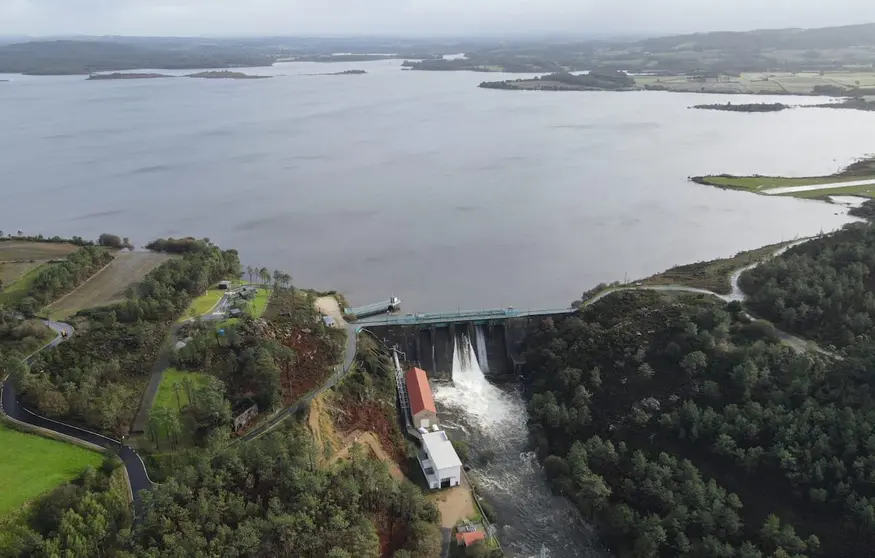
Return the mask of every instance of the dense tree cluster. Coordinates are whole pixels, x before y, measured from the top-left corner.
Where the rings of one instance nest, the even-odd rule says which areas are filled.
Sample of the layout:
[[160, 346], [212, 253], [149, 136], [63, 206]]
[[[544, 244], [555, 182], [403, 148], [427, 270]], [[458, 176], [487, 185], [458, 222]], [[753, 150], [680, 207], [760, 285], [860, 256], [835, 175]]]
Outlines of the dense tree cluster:
[[192, 237], [188, 237], [177, 239], [171, 238], [163, 238], [154, 240], [146, 245], [146, 249], [158, 252], [162, 252], [178, 254], [182, 254], [190, 252], [199, 252], [204, 250], [205, 246], [209, 246], [209, 242], [207, 239], [199, 240]]
[[98, 243], [99, 245], [117, 249], [133, 249], [134, 247], [128, 238], [122, 238], [116, 235], [104, 233], [99, 236]]
[[12, 313], [0, 310], [0, 350], [4, 349], [10, 353], [16, 353], [22, 357], [32, 354], [38, 350], [54, 337], [55, 333], [39, 320], [26, 320]]
[[804, 243], [773, 259], [743, 274], [740, 279], [740, 286], [749, 296], [748, 305], [757, 314], [773, 321], [782, 328], [821, 342], [843, 347], [853, 344], [861, 336], [871, 336], [875, 322], [875, 293], [872, 282], [875, 270], [875, 225], [867, 223], [854, 223], [835, 233]]
[[202, 243], [200, 251], [192, 251], [179, 258], [169, 260], [151, 272], [136, 288], [127, 301], [116, 305], [85, 311], [75, 326], [82, 332], [52, 351], [41, 353], [30, 368], [20, 363], [14, 366], [16, 380], [26, 403], [53, 417], [65, 417], [99, 430], [119, 434], [126, 431], [136, 407], [143, 381], [149, 372], [171, 325], [184, 311], [194, 296], [204, 293], [209, 286], [222, 277], [239, 275], [240, 265], [236, 251], [223, 251], [211, 244]]
[[607, 544], [621, 556], [756, 556], [867, 555], [875, 539], [875, 509], [870, 483], [875, 476], [875, 403], [869, 393], [867, 363], [875, 362], [875, 346], [839, 360], [813, 352], [801, 354], [781, 344], [768, 324], [748, 321], [736, 303], [723, 307], [710, 298], [639, 292], [617, 293], [556, 324], [548, 320], [528, 340], [526, 379], [530, 393], [530, 428], [553, 488], [569, 497], [597, 525]]
[[107, 457], [100, 469], [87, 468], [75, 481], [61, 485], [39, 499], [26, 511], [23, 521], [6, 523], [0, 547], [0, 558], [52, 558], [57, 557], [80, 558], [116, 555], [115, 551], [123, 542], [122, 532], [130, 528], [132, 519], [128, 502], [128, 489], [121, 463], [116, 457]]
[[363, 451], [353, 448], [350, 461], [342, 461], [328, 471], [318, 467], [318, 450], [303, 430], [288, 430], [210, 457], [200, 455], [186, 468], [145, 496], [145, 519], [134, 531], [132, 556], [282, 556], [350, 558], [381, 556], [381, 542], [403, 549], [395, 553], [396, 557], [437, 558], [441, 552], [437, 509], [424, 499], [420, 490], [409, 483], [399, 484], [392, 479], [383, 463], [365, 458]]

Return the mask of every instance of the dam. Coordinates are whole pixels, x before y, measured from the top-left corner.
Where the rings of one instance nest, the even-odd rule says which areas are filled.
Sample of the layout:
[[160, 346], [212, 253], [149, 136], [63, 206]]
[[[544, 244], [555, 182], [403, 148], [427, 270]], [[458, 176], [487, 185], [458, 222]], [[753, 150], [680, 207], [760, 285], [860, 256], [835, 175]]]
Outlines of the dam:
[[566, 316], [574, 310], [568, 309], [519, 310], [513, 308], [381, 316], [359, 322], [357, 326], [372, 333], [387, 346], [397, 349], [406, 363], [418, 366], [426, 371], [433, 380], [452, 380], [455, 348], [459, 343], [470, 343], [484, 374], [492, 380], [511, 379], [517, 376], [523, 363], [521, 345], [528, 331], [535, 327], [545, 318]]

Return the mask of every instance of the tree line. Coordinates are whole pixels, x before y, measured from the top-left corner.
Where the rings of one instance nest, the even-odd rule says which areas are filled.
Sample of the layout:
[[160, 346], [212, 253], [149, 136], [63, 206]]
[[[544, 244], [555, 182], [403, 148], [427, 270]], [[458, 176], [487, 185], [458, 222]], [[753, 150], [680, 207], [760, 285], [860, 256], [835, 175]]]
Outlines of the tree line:
[[198, 250], [167, 261], [148, 274], [124, 302], [110, 306], [82, 311], [76, 325], [81, 332], [55, 349], [37, 355], [31, 367], [19, 362], [9, 364], [25, 403], [54, 418], [64, 418], [100, 431], [118, 434], [126, 432], [137, 406], [142, 383], [151, 370], [172, 323], [183, 313], [194, 297], [201, 294], [222, 277], [239, 275], [239, 260], [235, 250], [224, 251], [214, 245], [203, 242]]
[[92, 246], [85, 246], [71, 254], [59, 263], [43, 266], [34, 278], [26, 297], [21, 300], [19, 304], [20, 309], [26, 314], [31, 314], [82, 284], [94, 274], [112, 261], [113, 255], [103, 248]]
[[736, 302], [725, 306], [708, 297], [647, 292], [619, 292], [557, 323], [547, 319], [527, 340], [525, 379], [529, 401], [529, 427], [553, 489], [571, 499], [586, 518], [595, 523], [605, 543], [621, 557], [866, 555], [875, 539], [875, 509], [870, 483], [875, 476], [875, 401], [870, 395], [868, 366], [875, 363], [875, 343], [840, 360], [814, 352], [799, 353], [781, 343], [770, 324], [749, 320]]

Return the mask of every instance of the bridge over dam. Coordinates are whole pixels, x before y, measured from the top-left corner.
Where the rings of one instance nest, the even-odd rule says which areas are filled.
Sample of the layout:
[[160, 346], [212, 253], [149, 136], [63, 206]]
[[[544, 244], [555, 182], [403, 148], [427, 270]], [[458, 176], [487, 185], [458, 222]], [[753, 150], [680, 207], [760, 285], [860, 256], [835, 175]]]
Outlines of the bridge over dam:
[[525, 309], [506, 308], [494, 309], [387, 315], [362, 320], [355, 325], [372, 333], [388, 346], [396, 348], [406, 362], [423, 368], [432, 379], [452, 379], [454, 350], [457, 346], [464, 351], [469, 341], [485, 375], [495, 379], [515, 377], [523, 363], [520, 349], [527, 332], [538, 325], [543, 318], [550, 317], [559, 318], [573, 313], [574, 309]]

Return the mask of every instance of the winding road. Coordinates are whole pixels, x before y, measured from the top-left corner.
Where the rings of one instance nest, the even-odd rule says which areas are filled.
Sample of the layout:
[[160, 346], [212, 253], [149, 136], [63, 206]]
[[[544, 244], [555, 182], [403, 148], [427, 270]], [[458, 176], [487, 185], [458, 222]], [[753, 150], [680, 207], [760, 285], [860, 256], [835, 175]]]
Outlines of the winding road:
[[[127, 472], [133, 495], [136, 513], [140, 511], [141, 491], [150, 489], [154, 484], [149, 477], [144, 462], [137, 452], [122, 442], [85, 429], [44, 417], [29, 410], [19, 401], [13, 381], [8, 377], [0, 387], [0, 411], [17, 421], [64, 435], [104, 448], [119, 455]], [[312, 401], [316, 397], [339, 383], [351, 370], [357, 350], [357, 336], [362, 328], [350, 323], [347, 327], [347, 342], [343, 363], [336, 366], [335, 373], [321, 386], [292, 405], [279, 411], [263, 423], [238, 439], [241, 443], [252, 440], [271, 430], [284, 420]], [[626, 290], [647, 290], [698, 293], [717, 297], [728, 302], [737, 301], [742, 302], [747, 298], [738, 285], [741, 274], [805, 241], [801, 240], [784, 247], [762, 261], [740, 268], [730, 275], [731, 291], [727, 296], [704, 289], [679, 285], [645, 285], [614, 288], [600, 293], [584, 302], [581, 306], [588, 306], [614, 293]], [[39, 351], [25, 360], [29, 362], [41, 351], [55, 347], [74, 333], [71, 326], [59, 322], [45, 321], [47, 325], [57, 333], [56, 337]], [[811, 342], [778, 330], [781, 339], [798, 351], [813, 350], [826, 354], [830, 354]], [[159, 362], [153, 375], [159, 382], [164, 366]], [[219, 319], [212, 312], [203, 319]]]
[[[140, 492], [151, 488], [153, 484], [148, 475], [144, 462], [137, 452], [122, 442], [91, 431], [42, 416], [26, 408], [19, 400], [14, 383], [11, 378], [7, 378], [0, 387], [2, 393], [0, 409], [4, 414], [16, 421], [63, 435], [106, 449], [118, 455], [122, 461], [129, 479], [136, 511], [140, 512], [141, 498]], [[57, 336], [39, 351], [25, 359], [29, 364], [40, 351], [55, 347], [74, 334], [73, 328], [67, 324], [45, 320], [44, 323], [56, 332]]]

